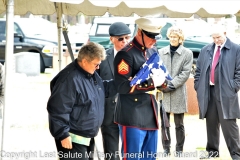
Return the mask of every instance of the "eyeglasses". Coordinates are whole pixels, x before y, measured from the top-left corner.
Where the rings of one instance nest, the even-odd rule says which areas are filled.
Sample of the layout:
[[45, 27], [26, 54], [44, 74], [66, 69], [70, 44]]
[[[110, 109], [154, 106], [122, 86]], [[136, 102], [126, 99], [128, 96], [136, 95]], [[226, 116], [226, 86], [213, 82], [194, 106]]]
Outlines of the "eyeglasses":
[[129, 40], [130, 38], [130, 36], [127, 36], [123, 37], [113, 37], [116, 38], [119, 42], [125, 40], [123, 39]]
[[154, 34], [150, 32], [148, 32], [144, 30], [141, 31], [148, 37], [152, 39], [156, 39], [154, 38], [159, 34], [156, 34], [158, 33]]
[[87, 62], [92, 64], [96, 67], [94, 68], [98, 68], [100, 66], [101, 62], [99, 63], [95, 63], [92, 61], [88, 59], [86, 59]]
[[90, 62], [95, 65], [95, 68], [98, 68], [99, 67], [101, 63], [95, 64], [97, 63]]

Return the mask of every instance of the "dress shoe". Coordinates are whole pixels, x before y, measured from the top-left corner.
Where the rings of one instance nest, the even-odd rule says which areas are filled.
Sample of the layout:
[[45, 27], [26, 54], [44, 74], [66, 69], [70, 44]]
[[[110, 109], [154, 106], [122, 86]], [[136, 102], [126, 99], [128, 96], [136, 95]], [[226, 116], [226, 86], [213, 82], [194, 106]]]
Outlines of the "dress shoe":
[[174, 156], [177, 157], [182, 157], [182, 151], [175, 151]]
[[210, 153], [206, 151], [201, 151], [202, 154], [201, 154], [199, 158], [202, 159], [210, 159], [219, 158], [219, 153], [216, 151], [209, 151], [212, 153]]
[[163, 156], [165, 157], [169, 157], [171, 155], [170, 150], [171, 149], [164, 149]]

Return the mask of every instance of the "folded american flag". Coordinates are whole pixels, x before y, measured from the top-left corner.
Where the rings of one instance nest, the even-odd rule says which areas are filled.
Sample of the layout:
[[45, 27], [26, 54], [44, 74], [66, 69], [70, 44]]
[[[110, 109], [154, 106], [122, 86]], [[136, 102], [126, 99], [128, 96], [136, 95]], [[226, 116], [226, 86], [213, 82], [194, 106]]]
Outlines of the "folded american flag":
[[[172, 78], [169, 74], [158, 53], [153, 53], [155, 54], [151, 55], [149, 59], [143, 64], [141, 68], [138, 72], [134, 77], [130, 83], [130, 85], [132, 88], [130, 92], [130, 93], [133, 92], [134, 89], [137, 84], [140, 84], [150, 78], [150, 74], [152, 74], [152, 69], [160, 70], [164, 73], [163, 76], [168, 80], [172, 80]], [[169, 140], [169, 138], [167, 134], [167, 128], [171, 126], [170, 125], [167, 117], [166, 112], [164, 108], [162, 103], [162, 99], [160, 99], [159, 104], [160, 102], [161, 113], [160, 111], [161, 117], [162, 122], [163, 120], [163, 127], [162, 131], [164, 140]]]
[[138, 72], [133, 78], [130, 83], [130, 85], [131, 87], [135, 85], [140, 84], [145, 81], [149, 79], [152, 72], [151, 71], [153, 68], [162, 70], [164, 73], [165, 78], [168, 80], [172, 80], [172, 78], [169, 74], [158, 53], [155, 53], [150, 56], [150, 57], [142, 66]]

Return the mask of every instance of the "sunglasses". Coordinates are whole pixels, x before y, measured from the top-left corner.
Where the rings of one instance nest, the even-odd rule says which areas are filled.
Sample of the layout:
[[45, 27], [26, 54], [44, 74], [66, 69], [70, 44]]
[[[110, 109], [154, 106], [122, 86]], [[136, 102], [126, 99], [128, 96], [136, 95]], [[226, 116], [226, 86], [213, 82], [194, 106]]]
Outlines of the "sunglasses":
[[119, 42], [125, 40], [123, 39], [129, 40], [130, 38], [130, 36], [127, 36], [123, 37], [113, 37], [116, 38]]
[[141, 31], [148, 37], [152, 39], [156, 39], [154, 38], [159, 34], [154, 34], [150, 32], [148, 32], [144, 30]]

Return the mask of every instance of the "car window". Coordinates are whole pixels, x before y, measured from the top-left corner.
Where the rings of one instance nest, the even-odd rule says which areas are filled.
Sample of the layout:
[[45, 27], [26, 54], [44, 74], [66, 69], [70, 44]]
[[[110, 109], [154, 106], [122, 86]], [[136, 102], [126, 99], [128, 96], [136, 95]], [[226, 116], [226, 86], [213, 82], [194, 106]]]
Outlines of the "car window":
[[5, 33], [5, 22], [0, 21], [0, 35], [5, 35], [6, 31]]
[[53, 34], [57, 36], [57, 31], [56, 24], [53, 23], [44, 19], [40, 18], [16, 18], [15, 20], [16, 22], [20, 27], [25, 35], [25, 36], [29, 36], [46, 35], [53, 35]]
[[15, 24], [14, 25], [14, 33], [17, 33], [18, 35], [22, 35], [22, 32], [19, 26]]
[[[97, 27], [96, 31], [95, 36], [104, 36], [109, 37], [109, 28], [111, 24], [98, 24]], [[134, 25], [126, 24], [130, 29], [131, 31], [131, 37], [133, 35], [135, 28], [135, 26]]]
[[163, 40], [164, 39], [168, 39], [167, 36], [167, 32], [168, 28], [169, 28], [175, 24], [172, 23], [166, 23], [164, 27], [162, 28], [160, 33]]
[[107, 35], [109, 35], [108, 31], [110, 26], [110, 24], [99, 24], [96, 31], [96, 36], [101, 35], [109, 36]]
[[122, 22], [126, 24], [130, 29], [131, 31], [131, 35], [129, 36], [133, 37], [136, 33], [136, 26], [135, 21], [136, 17], [96, 17], [94, 20], [89, 33], [90, 42], [93, 39], [95, 39], [94, 42], [96, 39], [94, 38], [100, 39], [96, 41], [105, 41], [107, 38], [109, 41], [109, 28], [112, 23], [117, 22]]
[[184, 35], [186, 38], [189, 37], [203, 37], [210, 36], [211, 33], [210, 32], [211, 25], [208, 23], [202, 20], [197, 20], [197, 19], [193, 21], [182, 21], [178, 22], [178, 26], [179, 26], [183, 29]]

